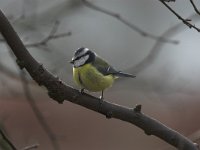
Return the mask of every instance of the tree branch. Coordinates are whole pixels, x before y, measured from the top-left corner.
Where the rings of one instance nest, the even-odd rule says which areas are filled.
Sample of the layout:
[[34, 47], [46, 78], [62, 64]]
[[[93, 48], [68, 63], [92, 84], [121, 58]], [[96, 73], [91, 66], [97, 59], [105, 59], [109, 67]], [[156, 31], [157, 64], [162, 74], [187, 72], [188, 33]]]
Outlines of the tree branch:
[[180, 42], [176, 40], [172, 40], [157, 36], [144, 31], [140, 28], [124, 18], [119, 14], [111, 11], [109, 10], [104, 9], [106, 8], [102, 8], [98, 6], [97, 6], [86, 0], [82, 0], [83, 4], [88, 7], [95, 10], [103, 13], [115, 18], [120, 21], [127, 26], [133, 30], [138, 33], [142, 36], [150, 38], [155, 40], [159, 40], [159, 41], [168, 43], [177, 44]]
[[164, 0], [162, 1], [169, 2], [175, 2], [177, 0]]
[[88, 7], [92, 9], [103, 13], [115, 18], [133, 30], [138, 33], [142, 36], [150, 38], [155, 40], [159, 40], [159, 41], [168, 43], [177, 44], [180, 42], [176, 40], [172, 40], [157, 36], [144, 31], [140, 28], [129, 21], [121, 16], [120, 14], [113, 12], [104, 8], [102, 8], [99, 6], [97, 6], [90, 2], [86, 0], [82, 0], [83, 4]]
[[[50, 32], [45, 38], [40, 41], [32, 43], [25, 44], [26, 47], [38, 47], [38, 48], [43, 46], [47, 46], [47, 45], [50, 40], [54, 40], [60, 38], [66, 37], [67, 36], [71, 36], [72, 34], [72, 32], [71, 31], [63, 33], [57, 34], [56, 33], [58, 29], [58, 27], [60, 24], [60, 22], [59, 21], [55, 21], [55, 22]], [[0, 38], [0, 42], [6, 42], [1, 36]], [[18, 19], [20, 19], [19, 17]]]
[[122, 120], [131, 123], [144, 130], [147, 135], [154, 135], [162, 139], [168, 143], [176, 147], [180, 150], [198, 150], [197, 146], [190, 140], [179, 133], [169, 128], [158, 121], [148, 116], [141, 113], [141, 106], [139, 105], [134, 109], [121, 106], [116, 104], [101, 100], [97, 98], [87, 94], [81, 94], [78, 90], [74, 89], [68, 85], [64, 84], [59, 78], [54, 76], [49, 72], [31, 56], [10, 24], [2, 12], [0, 10], [0, 31], [10, 47], [16, 56], [18, 60], [17, 62], [21, 69], [24, 68], [28, 71], [31, 76], [38, 84], [46, 87], [48, 91], [49, 96], [53, 99], [59, 103], [63, 103], [64, 100], [66, 100], [84, 107], [104, 115], [108, 118], [114, 118]]
[[45, 120], [45, 119], [42, 114], [38, 107], [37, 106], [34, 99], [31, 94], [30, 89], [28, 85], [28, 82], [26, 78], [25, 73], [24, 71], [21, 71], [20, 74], [23, 86], [24, 93], [29, 104], [36, 117], [42, 128], [44, 130], [48, 137], [54, 149], [55, 150], [60, 150], [59, 146], [56, 140], [56, 138], [53, 132]]
[[1, 138], [0, 142], [1, 140], [1, 145], [4, 145], [4, 150], [9, 150], [11, 148], [13, 150], [18, 150], [16, 148], [12, 143], [6, 136], [0, 128], [0, 136], [1, 136], [0, 140]]
[[190, 0], [191, 3], [196, 13], [200, 15], [200, 13], [193, 1], [194, 0]]
[[192, 20], [188, 19], [185, 19], [183, 18], [177, 13], [167, 4], [166, 4], [165, 0], [158, 0], [165, 5], [174, 15], [186, 25], [190, 28], [192, 28], [198, 31], [199, 33], [200, 31], [200, 29], [196, 27], [196, 26], [191, 24], [190, 21]]
[[70, 32], [65, 33], [57, 34], [56, 33], [58, 29], [58, 27], [60, 23], [59, 21], [56, 21], [47, 37], [46, 37], [40, 41], [38, 42], [27, 44], [24, 45], [27, 47], [35, 47], [46, 46], [49, 41], [53, 39], [55, 39], [62, 38], [67, 36], [71, 36], [72, 33]]
[[27, 146], [21, 150], [30, 150], [35, 149], [39, 147], [39, 144], [33, 144], [35, 145]]
[[[159, 40], [157, 41], [156, 41], [152, 48], [146, 57], [140, 61], [140, 62], [133, 66], [127, 69], [126, 70], [126, 71], [131, 73], [133, 74], [137, 74], [144, 70], [151, 65], [155, 61], [159, 54], [162, 49], [164, 43], [165, 45], [165, 43], [159, 41]], [[177, 33], [178, 28], [184, 24], [180, 23], [179, 23], [171, 27], [164, 32], [163, 33], [163, 34], [159, 36], [163, 37], [174, 37], [170, 34], [174, 34], [173, 35], [176, 33]], [[126, 80], [126, 78], [122, 78], [121, 80]], [[172, 36], [169, 36], [170, 35]]]

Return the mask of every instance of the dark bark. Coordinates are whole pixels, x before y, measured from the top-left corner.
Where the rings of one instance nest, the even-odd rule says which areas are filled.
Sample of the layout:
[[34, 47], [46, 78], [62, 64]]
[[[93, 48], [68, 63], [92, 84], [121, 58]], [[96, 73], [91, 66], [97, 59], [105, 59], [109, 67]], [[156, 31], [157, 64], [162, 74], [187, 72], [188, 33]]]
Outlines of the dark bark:
[[10, 24], [2, 12], [0, 10], [0, 31], [17, 58], [17, 62], [21, 69], [25, 68], [31, 76], [38, 84], [47, 87], [48, 93], [51, 98], [59, 103], [63, 103], [64, 99], [71, 102], [82, 106], [99, 113], [104, 115], [108, 118], [114, 118], [122, 120], [133, 124], [142, 129], [148, 135], [154, 135], [162, 139], [168, 143], [176, 147], [180, 150], [196, 150], [198, 149], [197, 145], [179, 133], [169, 128], [158, 121], [146, 115], [141, 112], [141, 106], [139, 105], [133, 109], [122, 106], [105, 101], [100, 100], [100, 99], [87, 94], [82, 94], [77, 90], [65, 84], [58, 78], [54, 76], [49, 72], [31, 56]]

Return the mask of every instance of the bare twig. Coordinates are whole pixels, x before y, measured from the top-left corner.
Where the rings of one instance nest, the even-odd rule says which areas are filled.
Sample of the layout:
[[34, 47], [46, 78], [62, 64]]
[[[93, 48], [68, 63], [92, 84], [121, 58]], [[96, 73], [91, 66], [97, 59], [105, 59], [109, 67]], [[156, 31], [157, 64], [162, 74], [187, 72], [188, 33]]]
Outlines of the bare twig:
[[163, 0], [166, 2], [175, 2], [177, 0]]
[[[159, 40], [157, 41], [156, 41], [149, 53], [146, 57], [137, 64], [127, 69], [127, 72], [129, 72], [133, 74], [137, 74], [144, 70], [151, 65], [155, 61], [159, 54], [162, 49], [162, 48], [164, 44], [165, 43], [159, 41]], [[166, 30], [161, 36], [162, 37], [171, 37], [173, 36], [168, 36], [175, 33], [177, 33], [178, 28], [184, 24], [181, 23], [179, 23], [175, 25]], [[126, 80], [126, 78], [122, 78], [121, 80]]]
[[188, 19], [185, 19], [183, 18], [177, 13], [167, 4], [166, 3], [164, 0], [158, 0], [165, 5], [174, 15], [186, 25], [190, 28], [192, 28], [199, 32], [200, 32], [200, 29], [196, 27], [196, 26], [191, 24], [190, 21], [192, 20]]
[[4, 141], [6, 145], [10, 145], [8, 146], [13, 150], [17, 150], [17, 149], [14, 145], [13, 143], [12, 145], [12, 143], [3, 132], [0, 128], [0, 135], [3, 139], [3, 143]]
[[70, 31], [66, 33], [57, 34], [53, 35], [47, 37], [41, 41], [35, 43], [25, 44], [26, 47], [35, 47], [46, 46], [49, 41], [55, 39], [62, 38], [68, 36], [70, 36], [72, 33]]
[[56, 21], [47, 37], [46, 37], [40, 41], [38, 42], [27, 44], [24, 45], [27, 47], [35, 47], [46, 46], [49, 41], [53, 39], [55, 39], [62, 38], [67, 36], [71, 36], [72, 33], [70, 32], [65, 33], [57, 34], [56, 33], [58, 29], [58, 27], [60, 23], [59, 21]]
[[174, 146], [180, 150], [198, 150], [197, 145], [179, 133], [173, 130], [156, 120], [146, 115], [141, 112], [141, 106], [139, 105], [134, 109], [125, 107], [115, 104], [109, 102], [105, 100], [103, 101], [98, 98], [92, 96], [84, 93], [80, 95], [80, 92], [65, 84], [60, 80], [49, 72], [31, 56], [14, 30], [2, 12], [0, 10], [0, 31], [17, 58], [19, 63], [18, 63], [21, 69], [24, 68], [28, 71], [31, 76], [38, 84], [46, 87], [48, 91], [49, 96], [56, 101], [62, 104], [65, 99], [71, 102], [85, 107], [89, 109], [104, 115], [108, 118], [114, 118], [122, 120], [131, 123], [144, 130], [147, 135], [154, 135], [162, 139], [168, 143]]
[[33, 144], [35, 145], [27, 146], [21, 150], [30, 150], [35, 149], [39, 147], [39, 144]]
[[200, 12], [197, 8], [193, 1], [194, 0], [190, 0], [191, 3], [196, 13], [200, 15]]
[[99, 6], [97, 6], [90, 2], [86, 0], [82, 0], [83, 4], [88, 7], [92, 9], [103, 13], [113, 17], [120, 21], [127, 26], [133, 30], [138, 33], [142, 36], [150, 38], [156, 40], [160, 40], [160, 41], [174, 44], [178, 44], [180, 42], [176, 40], [172, 40], [157, 36], [144, 31], [140, 28], [132, 23], [128, 20], [123, 17], [119, 14], [106, 9]]
[[16, 78], [14, 79], [18, 78], [17, 74], [12, 71], [6, 67], [0, 62], [0, 72], [1, 72], [8, 76], [12, 78]]
[[[27, 44], [24, 45], [27, 47], [38, 47], [47, 46], [48, 42], [51, 40], [52, 40], [65, 37], [70, 36], [72, 35], [71, 31], [64, 33], [56, 34], [56, 33], [58, 29], [58, 27], [60, 23], [59, 21], [56, 21], [53, 26], [49, 34], [43, 39], [41, 41]], [[4, 42], [6, 41], [2, 38], [0, 38], [0, 42]]]
[[23, 71], [21, 71], [21, 78], [23, 86], [24, 93], [27, 99], [29, 104], [33, 111], [35, 115], [38, 120], [38, 121], [45, 132], [48, 136], [54, 149], [57, 150], [59, 150], [60, 149], [58, 144], [56, 140], [56, 136], [53, 133], [47, 122], [46, 122], [44, 117], [43, 116], [41, 112], [37, 106], [34, 99], [31, 94], [28, 84], [28, 82], [25, 76], [25, 72]]
[[[135, 65], [130, 67], [123, 71], [128, 72], [133, 74], [137, 74], [136, 75], [143, 71], [148, 67], [151, 66], [158, 56], [162, 49], [165, 43], [158, 41], [156, 41], [152, 48], [146, 57], [140, 61], [140, 62]], [[184, 29], [185, 25], [181, 22], [179, 22], [168, 29], [161, 35], [159, 36], [164, 37], [172, 38], [173, 37]], [[189, 16], [189, 17], [193, 19], [194, 22], [198, 22], [199, 21], [199, 17], [196, 13]], [[127, 78], [120, 78], [118, 82], [121, 81], [127, 80]]]
[[[59, 146], [56, 141], [55, 135], [54, 135], [52, 130], [51, 129], [48, 125], [48, 124], [45, 120], [45, 119], [42, 114], [38, 107], [37, 106], [34, 99], [31, 94], [31, 92], [28, 85], [29, 84], [27, 78], [26, 80], [25, 72], [20, 70], [19, 69], [20, 73], [20, 76], [22, 81], [24, 93], [27, 99], [29, 104], [35, 115], [38, 121], [42, 128], [45, 132], [50, 140], [52, 145], [55, 150], [59, 150], [60, 149]], [[10, 54], [13, 59], [14, 59], [14, 57], [13, 52], [12, 54], [10, 50]], [[0, 66], [1, 68], [1, 63]], [[4, 70], [5, 72], [5, 69]]]

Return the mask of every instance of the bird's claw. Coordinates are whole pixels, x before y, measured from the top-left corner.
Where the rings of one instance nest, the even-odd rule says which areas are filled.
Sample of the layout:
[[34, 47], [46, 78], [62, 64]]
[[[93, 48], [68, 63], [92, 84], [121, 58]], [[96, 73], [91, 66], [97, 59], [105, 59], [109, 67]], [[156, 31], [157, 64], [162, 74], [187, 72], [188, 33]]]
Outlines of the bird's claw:
[[102, 96], [100, 96], [99, 99], [103, 101], [104, 97]]
[[84, 93], [84, 89], [80, 89], [79, 91], [82, 95]]
[[103, 96], [103, 91], [102, 89], [101, 96], [99, 97], [100, 99], [101, 100], [103, 101], [104, 97]]

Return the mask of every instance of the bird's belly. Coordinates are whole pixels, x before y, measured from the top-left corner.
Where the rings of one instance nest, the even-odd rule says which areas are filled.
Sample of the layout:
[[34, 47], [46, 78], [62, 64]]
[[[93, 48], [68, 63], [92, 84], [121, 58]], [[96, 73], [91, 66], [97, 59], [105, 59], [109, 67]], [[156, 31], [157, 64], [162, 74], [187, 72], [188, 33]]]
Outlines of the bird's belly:
[[109, 87], [113, 84], [114, 78], [112, 75], [107, 75], [105, 76], [99, 72], [93, 67], [89, 64], [87, 64], [83, 66], [78, 68], [73, 68], [73, 75], [74, 79], [79, 86], [93, 92], [101, 91]]

